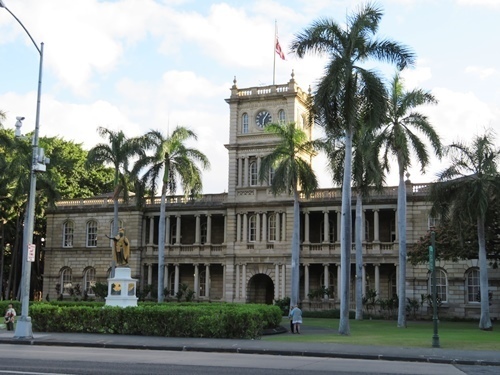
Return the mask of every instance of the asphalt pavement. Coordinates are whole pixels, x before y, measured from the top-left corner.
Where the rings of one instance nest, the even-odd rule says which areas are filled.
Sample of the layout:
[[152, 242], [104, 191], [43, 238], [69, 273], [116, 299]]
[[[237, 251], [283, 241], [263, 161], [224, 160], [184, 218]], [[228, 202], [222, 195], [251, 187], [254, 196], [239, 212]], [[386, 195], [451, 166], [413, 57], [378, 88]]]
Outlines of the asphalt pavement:
[[[118, 348], [141, 350], [155, 350], [241, 353], [292, 356], [324, 357], [339, 358], [421, 362], [467, 365], [479, 365], [500, 366], [500, 351], [455, 350], [443, 348], [420, 348], [354, 345], [323, 343], [301, 342], [298, 335], [287, 332], [279, 334], [290, 336], [287, 342], [278, 342], [261, 339], [252, 340], [248, 339], [232, 339], [186, 338], [146, 336], [104, 334], [35, 332], [32, 339], [15, 339], [13, 331], [0, 330], [0, 344], [89, 347]], [[310, 333], [318, 333], [318, 327], [308, 327], [304, 324], [301, 329], [301, 336]], [[331, 334], [337, 334], [333, 329]]]

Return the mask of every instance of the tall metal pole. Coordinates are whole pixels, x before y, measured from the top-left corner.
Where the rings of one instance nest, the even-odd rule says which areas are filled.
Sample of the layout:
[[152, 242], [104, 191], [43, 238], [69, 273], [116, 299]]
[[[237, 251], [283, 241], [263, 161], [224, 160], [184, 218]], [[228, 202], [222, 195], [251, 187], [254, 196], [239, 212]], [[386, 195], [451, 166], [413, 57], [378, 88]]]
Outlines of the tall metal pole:
[[436, 253], [435, 242], [435, 232], [433, 229], [431, 232], [431, 282], [432, 290], [433, 312], [433, 328], [432, 347], [439, 348], [440, 346], [438, 331], [438, 322], [437, 299], [437, 289], [436, 285], [435, 262]]
[[33, 241], [35, 208], [36, 188], [36, 175], [38, 164], [39, 126], [42, 78], [43, 56], [43, 50], [44, 44], [41, 42], [40, 49], [28, 31], [22, 23], [5, 5], [3, 0], [0, 0], [0, 7], [6, 9], [22, 27], [33, 43], [38, 52], [40, 57], [39, 64], [37, 99], [35, 128], [32, 147], [32, 159], [30, 175], [30, 187], [28, 203], [26, 210], [25, 222], [23, 236], [23, 247], [21, 293], [22, 310], [20, 318], [17, 321], [14, 338], [25, 339], [29, 339], [33, 338], [31, 318], [29, 316], [29, 305], [31, 273], [31, 262], [28, 258], [29, 248]]

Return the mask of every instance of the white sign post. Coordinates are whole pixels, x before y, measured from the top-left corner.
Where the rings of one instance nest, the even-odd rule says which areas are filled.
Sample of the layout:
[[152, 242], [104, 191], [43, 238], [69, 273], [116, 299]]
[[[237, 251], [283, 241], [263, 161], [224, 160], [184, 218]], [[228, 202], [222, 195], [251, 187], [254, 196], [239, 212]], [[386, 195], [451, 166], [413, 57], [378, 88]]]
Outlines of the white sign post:
[[35, 244], [28, 244], [28, 252], [27, 261], [30, 262], [34, 262], [35, 260], [35, 256], [36, 248]]

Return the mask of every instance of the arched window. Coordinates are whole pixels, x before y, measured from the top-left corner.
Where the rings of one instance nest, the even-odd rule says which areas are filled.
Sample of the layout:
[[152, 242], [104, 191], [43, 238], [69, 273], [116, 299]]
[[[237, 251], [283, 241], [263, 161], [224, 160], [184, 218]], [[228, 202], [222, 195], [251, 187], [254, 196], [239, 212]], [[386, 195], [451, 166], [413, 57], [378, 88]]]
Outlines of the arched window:
[[278, 116], [278, 120], [280, 124], [284, 124], [286, 120], [285, 111], [281, 109], [280, 111], [279, 109]]
[[67, 267], [61, 270], [60, 277], [60, 283], [61, 287], [60, 290], [63, 295], [70, 295], [72, 290], [73, 290], [72, 279], [72, 272], [71, 268]]
[[74, 225], [73, 221], [69, 221], [64, 222], [63, 227], [63, 247], [67, 248], [72, 247], [73, 247]]
[[479, 303], [480, 285], [480, 273], [478, 268], [470, 268], [466, 273], [466, 279], [467, 303]]
[[86, 247], [96, 247], [97, 245], [97, 231], [98, 227], [97, 226], [97, 222], [93, 220], [87, 222], [86, 229]]
[[268, 220], [268, 240], [271, 242], [273, 242], [277, 240], [276, 236], [277, 232], [277, 226], [276, 228], [277, 222], [277, 218], [276, 213], [269, 215]]
[[95, 286], [96, 280], [96, 273], [95, 268], [91, 267], [88, 267], [84, 272], [83, 282], [84, 288], [84, 292], [85, 292], [89, 295], [93, 295], [95, 294], [93, 288]]
[[257, 163], [256, 161], [252, 161], [250, 164], [249, 168], [250, 178], [250, 185], [253, 186], [257, 185]]
[[256, 240], [257, 222], [256, 218], [257, 219], [256, 215], [251, 215], [248, 222], [248, 241], [251, 242], [255, 242]]
[[[447, 302], [447, 276], [444, 270], [440, 268], [435, 268], [436, 286], [436, 294], [438, 299], [442, 302]], [[432, 279], [431, 274], [429, 271], [428, 288], [428, 294], [432, 296]]]
[[249, 126], [248, 128], [249, 123], [248, 120], [249, 118], [247, 113], [244, 113], [242, 116], [242, 123], [241, 132], [244, 134], [248, 133], [248, 132]]

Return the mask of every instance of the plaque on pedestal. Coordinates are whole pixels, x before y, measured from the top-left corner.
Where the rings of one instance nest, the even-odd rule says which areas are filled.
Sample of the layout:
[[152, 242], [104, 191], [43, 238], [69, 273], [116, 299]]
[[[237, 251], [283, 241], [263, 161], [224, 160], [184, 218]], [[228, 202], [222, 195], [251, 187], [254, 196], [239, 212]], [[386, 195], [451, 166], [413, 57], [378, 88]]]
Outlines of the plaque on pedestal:
[[131, 307], [136, 307], [138, 298], [136, 296], [136, 286], [137, 280], [131, 278], [131, 271], [129, 267], [117, 267], [115, 270], [115, 276], [111, 278], [108, 278], [108, 294], [105, 305], [108, 306]]

